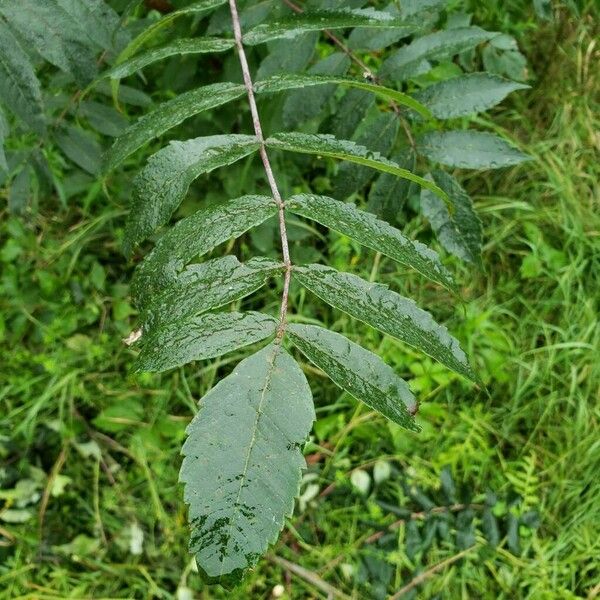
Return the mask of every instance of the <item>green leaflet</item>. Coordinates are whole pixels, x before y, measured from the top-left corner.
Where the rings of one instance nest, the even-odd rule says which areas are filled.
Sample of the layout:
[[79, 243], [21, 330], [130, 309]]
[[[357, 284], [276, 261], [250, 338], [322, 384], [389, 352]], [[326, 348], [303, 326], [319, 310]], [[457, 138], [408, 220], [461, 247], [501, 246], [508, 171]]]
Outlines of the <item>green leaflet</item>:
[[4, 22], [0, 19], [0, 95], [4, 104], [31, 129], [41, 135], [45, 134], [46, 127], [40, 85], [29, 59], [17, 40]]
[[432, 161], [451, 167], [474, 169], [496, 169], [519, 164], [531, 158], [498, 136], [489, 133], [465, 130], [457, 130], [444, 132], [435, 131], [419, 136], [416, 140], [417, 151]]
[[134, 367], [137, 372], [148, 371], [159, 372], [183, 365], [193, 361], [214, 358], [248, 345], [261, 341], [275, 333], [277, 322], [273, 317], [254, 312], [246, 313], [224, 312], [222, 313], [207, 313], [161, 327], [147, 337], [142, 333], [142, 350], [135, 363]]
[[137, 269], [132, 282], [132, 292], [138, 306], [143, 307], [149, 303], [153, 294], [176, 281], [177, 274], [195, 257], [204, 255], [221, 243], [241, 234], [277, 213], [277, 205], [271, 197], [248, 195], [218, 205], [205, 208], [190, 216], [177, 222], [158, 242]]
[[401, 105], [408, 106], [426, 118], [431, 118], [431, 113], [428, 108], [407, 94], [383, 86], [349, 78], [328, 75], [308, 74], [284, 74], [273, 76], [269, 78], [255, 83], [254, 88], [257, 94], [264, 93], [272, 93], [297, 88], [304, 88], [308, 86], [318, 85], [337, 84], [370, 92], [384, 99], [393, 101]]
[[234, 256], [229, 255], [210, 260], [200, 264], [192, 264], [179, 274], [174, 282], [156, 295], [151, 297], [149, 302], [143, 311], [140, 319], [144, 333], [150, 333], [155, 329], [171, 325], [179, 321], [237, 300], [254, 292], [264, 285], [270, 276], [283, 268], [283, 264], [264, 258], [253, 258], [243, 264]]
[[393, 370], [376, 355], [356, 344], [339, 334], [317, 326], [291, 324], [285, 329], [291, 340], [309, 360], [324, 372], [340, 387], [368, 406], [382, 414], [395, 423], [414, 431], [420, 431], [419, 427], [415, 424], [413, 415], [417, 412], [417, 403], [406, 382], [396, 375]]
[[151, 64], [169, 57], [176, 55], [180, 55], [225, 52], [234, 46], [234, 41], [229, 39], [209, 38], [192, 38], [190, 39], [177, 39], [161, 47], [153, 48], [116, 65], [102, 74], [100, 78], [105, 78], [120, 79], [133, 74]]
[[80, 83], [88, 83], [97, 73], [95, 54], [96, 47], [91, 47], [91, 41], [85, 32], [86, 22], [80, 23], [55, 0], [47, 0], [43, 2], [36, 0], [20, 0], [16, 2], [8, 2], [0, 3], [0, 13], [20, 35], [27, 44], [46, 60], [74, 77]]
[[430, 66], [427, 66], [429, 60], [437, 60], [450, 57], [475, 47], [481, 43], [490, 39], [498, 34], [494, 32], [489, 32], [477, 27], [462, 27], [436, 32], [416, 39], [409, 44], [392, 53], [390, 57], [384, 61], [379, 72], [379, 76], [399, 81], [404, 80], [429, 70]]
[[261, 24], [244, 34], [244, 43], [248, 45], [255, 45], [280, 38], [289, 39], [306, 32], [356, 27], [382, 27], [386, 28], [393, 27], [400, 29], [410, 29], [403, 21], [387, 13], [370, 9], [345, 9], [312, 11], [294, 15], [279, 21]]
[[437, 185], [400, 167], [395, 163], [383, 157], [379, 154], [348, 140], [339, 140], [330, 135], [320, 134], [288, 133], [279, 133], [270, 137], [265, 142], [267, 146], [289, 151], [331, 157], [363, 165], [407, 179], [416, 183], [423, 187], [432, 191], [445, 199], [446, 195]]
[[172, 24], [174, 20], [181, 16], [191, 14], [201, 14], [212, 10], [225, 3], [228, 0], [200, 0], [189, 5], [179, 10], [170, 13], [164, 16], [142, 32], [133, 40], [128, 45], [120, 54], [115, 62], [117, 65], [122, 63], [135, 53], [141, 47], [148, 41], [152, 39], [160, 30]]
[[488, 110], [502, 101], [510, 92], [529, 88], [529, 86], [486, 73], [473, 73], [439, 82], [428, 87], [415, 94], [415, 98], [428, 107], [436, 118], [447, 119], [470, 115]]
[[304, 375], [290, 355], [279, 344], [270, 344], [262, 350], [240, 362], [231, 374], [216, 385], [200, 402], [200, 410], [187, 428], [188, 437], [182, 451], [184, 456], [179, 479], [185, 485], [184, 498], [189, 507], [189, 521], [192, 530], [190, 548], [204, 577], [210, 581], [230, 585], [238, 582], [247, 568], [255, 565], [270, 543], [274, 543], [283, 526], [286, 517], [291, 516], [305, 463], [302, 449], [315, 418], [311, 392]]
[[[367, 209], [389, 223], [394, 224], [398, 222], [400, 212], [406, 203], [415, 184], [408, 180], [399, 178], [387, 173], [381, 173], [370, 188]], [[410, 146], [404, 148], [390, 158], [402, 168], [412, 171], [416, 168], [416, 154]]]
[[392, 336], [423, 352], [458, 373], [474, 381], [478, 381], [469, 364], [466, 356], [456, 339], [450, 335], [446, 328], [436, 323], [429, 313], [417, 307], [414, 302], [390, 290], [386, 286], [368, 282], [352, 274], [340, 272], [330, 267], [315, 264], [305, 267], [295, 267], [293, 276], [304, 286], [332, 306], [339, 309], [379, 330]]
[[429, 221], [439, 241], [446, 250], [461, 259], [481, 266], [482, 224], [474, 209], [472, 201], [456, 179], [442, 171], [432, 171], [433, 179], [447, 194], [453, 209], [451, 214], [445, 203], [425, 189], [421, 191], [421, 210], [423, 214]]
[[[399, 118], [392, 112], [379, 113], [375, 119], [367, 121], [356, 139], [357, 143], [384, 156], [389, 154], [395, 143], [399, 128]], [[344, 200], [367, 185], [376, 174], [372, 169], [366, 166], [361, 166], [344, 161], [339, 167], [333, 182], [333, 186], [336, 197]]]
[[108, 172], [117, 166], [132, 153], [148, 142], [184, 121], [184, 120], [201, 112], [221, 105], [243, 96], [245, 92], [243, 85], [231, 83], [217, 83], [198, 88], [179, 95], [173, 99], [161, 104], [153, 111], [143, 116], [126, 130], [115, 142], [106, 155], [104, 171]]
[[352, 204], [348, 204], [326, 197], [306, 194], [291, 197], [286, 203], [286, 207], [296, 214], [313, 220], [352, 238], [364, 245], [416, 270], [426, 277], [454, 291], [455, 287], [451, 274], [442, 265], [437, 254], [422, 243], [408, 239], [397, 229], [369, 213], [360, 210]]
[[183, 142], [174, 141], [150, 157], [146, 166], [136, 177], [134, 181], [133, 202], [126, 226], [124, 241], [125, 254], [129, 254], [135, 245], [144, 239], [159, 226], [166, 223], [186, 195], [189, 185], [200, 175], [226, 165], [231, 164], [256, 151], [260, 145], [254, 136], [232, 134], [228, 135], [201, 137]]

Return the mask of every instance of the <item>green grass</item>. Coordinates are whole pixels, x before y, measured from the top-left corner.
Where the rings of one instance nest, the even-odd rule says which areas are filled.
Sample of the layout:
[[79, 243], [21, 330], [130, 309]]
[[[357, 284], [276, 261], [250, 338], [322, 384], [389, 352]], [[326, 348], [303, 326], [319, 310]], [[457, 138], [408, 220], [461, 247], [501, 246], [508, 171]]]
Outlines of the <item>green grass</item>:
[[[177, 477], [184, 429], [199, 398], [240, 356], [163, 376], [129, 376], [133, 353], [120, 342], [136, 320], [127, 298], [131, 270], [118, 251], [126, 197], [105, 198], [98, 188], [70, 197], [68, 212], [43, 201], [40, 213], [26, 221], [5, 217], [0, 226], [1, 295], [0, 452], [0, 598], [179, 598], [189, 589], [199, 598], [269, 598], [275, 584], [285, 585], [285, 598], [328, 598], [318, 584], [324, 581], [349, 598], [378, 598], [377, 581], [386, 580], [391, 591], [408, 584], [407, 572], [425, 572], [421, 598], [560, 599], [600, 597], [600, 482], [597, 471], [600, 460], [600, 325], [600, 234], [598, 142], [598, 12], [584, 6], [579, 18], [565, 13], [558, 24], [538, 24], [527, 2], [514, 1], [506, 11], [491, 3], [478, 8], [480, 26], [505, 30], [517, 35], [537, 77], [534, 88], [506, 103], [484, 122], [514, 137], [536, 160], [516, 170], [472, 176], [465, 181], [485, 224], [485, 274], [477, 275], [455, 263], [466, 304], [459, 306], [433, 286], [337, 236], [330, 239], [331, 262], [406, 289], [464, 341], [490, 393], [475, 390], [422, 357], [335, 312], [325, 311], [296, 289], [292, 301], [309, 318], [318, 319], [381, 353], [400, 373], [408, 374], [423, 400], [420, 415], [422, 434], [407, 434], [366, 410], [306, 366], [318, 406], [318, 420], [303, 491], [307, 505], [298, 510], [278, 542], [238, 591], [203, 587], [188, 555], [186, 514]], [[478, 503], [488, 487], [506, 498], [513, 490], [525, 499], [520, 510], [537, 510], [542, 521], [537, 529], [522, 529], [521, 555], [511, 553], [505, 538], [495, 552], [482, 545], [460, 557], [455, 543], [436, 543], [424, 555], [408, 556], [411, 526], [403, 525], [377, 543], [367, 544], [365, 538], [397, 519], [376, 503], [380, 499], [420, 511], [399, 483], [400, 477], [436, 496], [441, 470], [446, 464]], [[365, 498], [349, 485], [352, 471], [368, 471], [382, 458], [392, 466], [392, 476]], [[139, 530], [143, 532], [142, 555], [129, 552]], [[256, 302], [276, 307], [277, 294], [266, 292]], [[306, 571], [291, 575], [278, 556]], [[415, 220], [408, 225], [410, 234], [420, 234], [425, 224]], [[5, 523], [6, 509], [24, 523]], [[364, 575], [370, 588], [356, 583]]]

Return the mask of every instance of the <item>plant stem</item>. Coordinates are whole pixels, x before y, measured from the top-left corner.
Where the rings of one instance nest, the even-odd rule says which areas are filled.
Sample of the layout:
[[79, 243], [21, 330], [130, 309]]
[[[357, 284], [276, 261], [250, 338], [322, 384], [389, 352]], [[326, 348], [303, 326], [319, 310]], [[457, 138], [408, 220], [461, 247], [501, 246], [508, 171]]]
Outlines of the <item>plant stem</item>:
[[276, 341], [280, 342], [285, 332], [292, 264], [291, 264], [285, 219], [285, 205], [277, 186], [267, 152], [253, 89], [253, 84], [245, 52], [236, 0], [229, 0], [230, 10], [236, 46], [240, 63], [256, 136], [260, 145], [259, 152], [273, 197], [278, 206], [279, 227], [284, 267], [284, 282], [280, 312], [279, 324], [276, 335]]

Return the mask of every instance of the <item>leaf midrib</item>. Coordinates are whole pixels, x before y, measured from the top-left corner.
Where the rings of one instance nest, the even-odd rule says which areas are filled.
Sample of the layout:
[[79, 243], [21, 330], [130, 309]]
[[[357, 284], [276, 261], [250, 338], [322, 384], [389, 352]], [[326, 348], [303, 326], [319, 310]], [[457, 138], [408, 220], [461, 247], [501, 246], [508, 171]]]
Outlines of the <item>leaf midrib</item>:
[[[263, 412], [263, 405], [265, 401], [267, 389], [269, 388], [275, 368], [275, 362], [277, 355], [281, 348], [280, 344], [274, 344], [269, 361], [265, 384], [261, 391], [261, 395], [259, 403], [256, 409], [256, 415], [252, 429], [252, 435], [241, 476], [234, 506], [233, 514], [230, 519], [227, 537], [227, 544], [230, 540], [234, 523], [239, 515], [239, 503], [242, 492], [247, 476], [250, 459], [253, 450], [257, 439], [258, 424]], [[221, 576], [225, 573], [221, 570]]]

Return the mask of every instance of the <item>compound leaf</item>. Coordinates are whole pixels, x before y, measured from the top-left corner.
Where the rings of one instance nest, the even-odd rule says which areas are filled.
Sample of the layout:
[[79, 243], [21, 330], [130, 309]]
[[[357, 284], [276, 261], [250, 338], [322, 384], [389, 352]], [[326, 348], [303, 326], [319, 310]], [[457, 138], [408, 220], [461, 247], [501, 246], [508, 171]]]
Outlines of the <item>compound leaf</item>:
[[474, 381], [478, 381], [469, 364], [466, 356], [456, 339], [450, 335], [447, 329], [434, 321], [430, 314], [416, 306], [414, 302], [390, 290], [387, 286], [368, 282], [355, 275], [344, 273], [322, 265], [313, 264], [305, 267], [295, 267], [294, 276], [301, 284], [332, 306], [339, 309], [379, 330], [392, 336], [423, 352], [458, 373]]
[[217, 83], [198, 88], [179, 95], [173, 99], [161, 104], [153, 111], [142, 117], [119, 136], [105, 157], [105, 172], [112, 170], [131, 154], [145, 144], [179, 124], [188, 118], [206, 110], [219, 106], [236, 99], [244, 95], [244, 85], [229, 83]]
[[151, 157], [146, 166], [136, 177], [134, 181], [133, 203], [126, 227], [124, 244], [125, 252], [129, 253], [135, 244], [142, 240], [159, 226], [166, 223], [185, 196], [190, 185], [199, 175], [235, 162], [257, 150], [260, 145], [254, 136], [232, 134], [228, 135], [201, 137], [183, 142], [174, 141]]
[[208, 581], [232, 584], [240, 580], [247, 568], [253, 566], [271, 543], [275, 541], [283, 526], [285, 518], [291, 515], [305, 464], [302, 449], [315, 417], [310, 388], [299, 366], [279, 344], [271, 344], [239, 363], [232, 373], [216, 385], [200, 402], [200, 410], [188, 427], [180, 478], [185, 485], [184, 498], [189, 507], [189, 520], [192, 530], [190, 549], [195, 554], [199, 569]]
[[36, 76], [28, 56], [6, 24], [0, 19], [0, 95], [4, 104], [8, 107], [29, 127], [37, 133], [43, 135], [46, 129], [40, 84]]
[[331, 157], [366, 166], [410, 180], [436, 193], [445, 199], [445, 193], [435, 184], [401, 167], [395, 163], [361, 145], [349, 140], [338, 140], [333, 135], [319, 134], [291, 133], [277, 133], [266, 140], [266, 145], [271, 147], [289, 151]]
[[356, 27], [383, 28], [394, 27], [412, 32], [413, 28], [407, 25], [401, 20], [388, 13], [370, 9], [345, 9], [312, 11], [294, 15], [277, 21], [261, 24], [247, 32], [244, 36], [244, 42], [249, 45], [254, 45], [281, 38], [289, 39], [306, 32]]
[[486, 73], [473, 73], [435, 83], [415, 94], [415, 98], [428, 107], [436, 118], [443, 119], [450, 119], [473, 114], [485, 111], [500, 103], [510, 92], [529, 88], [529, 86]]
[[353, 204], [341, 202], [332, 198], [307, 194], [291, 196], [285, 206], [296, 214], [313, 220], [352, 238], [364, 245], [416, 270], [426, 277], [450, 289], [455, 289], [451, 274], [442, 265], [437, 254], [422, 243], [408, 239], [397, 229], [369, 213], [356, 208]]
[[481, 266], [482, 224], [476, 213], [471, 199], [455, 178], [442, 171], [432, 171], [433, 180], [447, 193], [453, 212], [449, 211], [447, 205], [436, 196], [427, 190], [421, 190], [421, 209], [423, 214], [429, 221], [439, 241], [446, 250], [461, 259]]
[[208, 313], [192, 317], [185, 320], [160, 327], [148, 336], [142, 335], [142, 351], [136, 360], [134, 368], [139, 372], [144, 371], [159, 372], [184, 365], [195, 360], [214, 358], [248, 345], [261, 341], [275, 333], [277, 322], [273, 317], [254, 312], [247, 313], [225, 312], [223, 313]]
[[324, 372], [340, 387], [368, 406], [382, 414], [399, 425], [418, 432], [420, 428], [415, 424], [413, 415], [417, 412], [417, 403], [406, 382], [396, 375], [393, 370], [376, 355], [356, 344], [339, 334], [317, 326], [292, 324], [285, 329], [291, 340], [309, 360]]
[[464, 130], [456, 130], [444, 132], [436, 131], [430, 132], [418, 137], [416, 141], [417, 151], [432, 161], [451, 167], [474, 169], [494, 169], [517, 165], [523, 162], [530, 160], [529, 156], [523, 153], [503, 139], [493, 134], [483, 132]]
[[151, 298], [141, 316], [142, 328], [145, 334], [157, 328], [168, 326], [184, 319], [230, 303], [254, 292], [264, 285], [269, 277], [281, 269], [284, 265], [265, 258], [253, 258], [242, 264], [235, 256], [228, 255], [223, 257], [212, 259], [200, 264], [192, 264], [179, 274], [174, 282], [159, 293]]
[[205, 254], [221, 243], [233, 237], [237, 237], [249, 229], [263, 222], [277, 213], [277, 206], [272, 198], [265, 196], [248, 195], [221, 204], [203, 209], [192, 215], [177, 222], [158, 242], [137, 269], [132, 282], [132, 291], [139, 307], [146, 306], [152, 295], [175, 281], [178, 273], [195, 257]]

